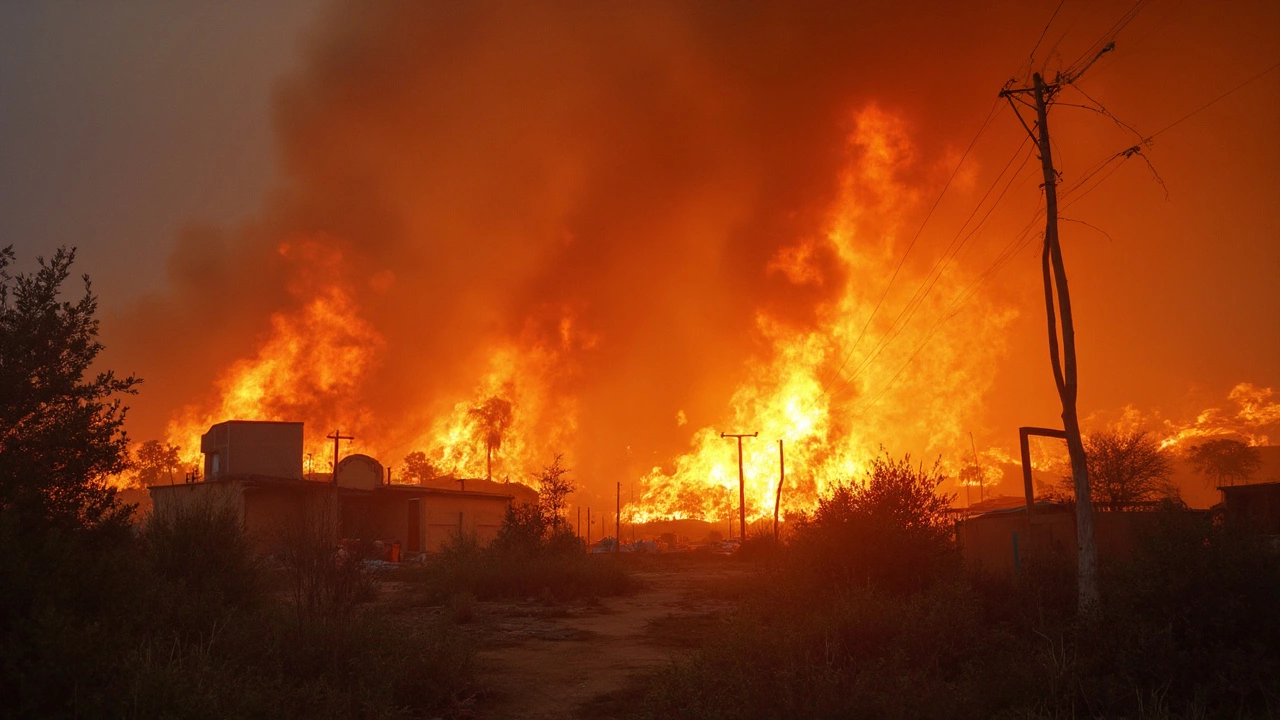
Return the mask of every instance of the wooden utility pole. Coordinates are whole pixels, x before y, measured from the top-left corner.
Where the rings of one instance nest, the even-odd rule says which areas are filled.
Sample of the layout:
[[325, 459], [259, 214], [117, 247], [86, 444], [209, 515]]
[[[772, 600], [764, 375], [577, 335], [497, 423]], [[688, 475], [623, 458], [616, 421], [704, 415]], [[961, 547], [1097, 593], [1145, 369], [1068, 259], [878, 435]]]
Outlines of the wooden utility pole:
[[[1052, 371], [1062, 406], [1062, 414], [1076, 497], [1076, 517], [1078, 548], [1078, 607], [1082, 612], [1090, 609], [1098, 602], [1097, 553], [1088, 472], [1076, 407], [1078, 391], [1074, 329], [1066, 272], [1058, 234], [1057, 199], [1057, 174], [1053, 167], [1050, 137], [1047, 121], [1048, 105], [1061, 87], [1074, 81], [1079, 75], [1068, 77], [1059, 76], [1053, 84], [1046, 84], [1040, 73], [1034, 73], [1031, 88], [1007, 88], [999, 94], [1009, 101], [1020, 121], [1037, 144], [1042, 166], [1046, 204], [1046, 227], [1042, 258], [1042, 269]], [[1033, 96], [1036, 115], [1034, 127], [1028, 126], [1018, 109], [1018, 103], [1025, 103], [1025, 95]], [[1108, 45], [1098, 56], [1108, 51], [1114, 46]]]
[[333, 475], [331, 479], [333, 484], [337, 485], [337, 479], [339, 456], [339, 440], [355, 440], [354, 436], [343, 436], [338, 428], [334, 432], [326, 436], [328, 439], [332, 439], [334, 443]]
[[620, 552], [621, 535], [620, 530], [620, 495], [621, 483], [617, 481], [616, 496], [615, 541], [615, 554]]
[[974, 458], [974, 464], [979, 474], [980, 498], [980, 502], [982, 502], [984, 493], [984, 482], [985, 476], [976, 451], [976, 444], [972, 432], [970, 431], [971, 446]]
[[[742, 441], [743, 437], [758, 437], [758, 431], [748, 434], [737, 434], [721, 433], [721, 438], [736, 438], [738, 446], [738, 457], [740, 484], [740, 517], [739, 532], [741, 540], [745, 541], [745, 486], [743, 466]], [[732, 538], [732, 527], [730, 521], [730, 534]]]
[[779, 438], [778, 443], [779, 450], [780, 470], [779, 481], [776, 491], [774, 517], [774, 540], [777, 541], [779, 537], [779, 511], [782, 488], [785, 477], [785, 466], [783, 440]]

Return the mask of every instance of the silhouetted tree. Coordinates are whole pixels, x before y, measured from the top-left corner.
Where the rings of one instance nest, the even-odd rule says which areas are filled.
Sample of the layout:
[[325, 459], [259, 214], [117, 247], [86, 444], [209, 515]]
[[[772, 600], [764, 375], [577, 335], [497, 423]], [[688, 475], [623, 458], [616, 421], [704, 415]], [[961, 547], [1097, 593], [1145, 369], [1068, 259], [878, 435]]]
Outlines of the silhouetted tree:
[[69, 276], [76, 250], [60, 248], [49, 261], [39, 257], [39, 270], [11, 277], [7, 271], [15, 256], [11, 245], [0, 251], [0, 512], [14, 513], [25, 527], [89, 527], [126, 519], [132, 510], [115, 504], [116, 491], [105, 483], [106, 478], [128, 468], [127, 438], [122, 428], [126, 411], [118, 395], [134, 393], [139, 380], [133, 377], [119, 378], [110, 370], [84, 377], [103, 347], [98, 341], [97, 299], [91, 291], [88, 276], [84, 275], [84, 295], [76, 302], [60, 301], [61, 285]]
[[563, 455], [557, 453], [551, 465], [545, 466], [537, 476], [539, 495], [539, 502], [544, 514], [554, 526], [558, 527], [562, 519], [562, 515], [567, 506], [567, 496], [575, 490], [575, 484], [566, 477], [570, 470], [561, 466]]
[[513, 419], [512, 403], [502, 398], [493, 396], [472, 409], [469, 414], [476, 422], [480, 438], [486, 445], [487, 479], [492, 480], [492, 458], [493, 452], [500, 449], [506, 432]]
[[[1146, 431], [1101, 430], [1087, 435], [1084, 441], [1093, 502], [1102, 507], [1117, 510], [1131, 509], [1142, 503], [1152, 502], [1176, 495], [1176, 489], [1169, 481], [1172, 469], [1169, 457]], [[1064, 500], [1073, 497], [1073, 480], [1065, 477], [1060, 487]]]
[[874, 459], [861, 483], [837, 486], [830, 496], [821, 499], [812, 517], [800, 520], [793, 542], [798, 559], [827, 581], [843, 578], [854, 583], [870, 583], [898, 590], [917, 589], [938, 578], [944, 568], [956, 566], [951, 538], [953, 530], [947, 515], [953, 495], [936, 493], [943, 479], [938, 462], [929, 468], [912, 466], [909, 455], [898, 461], [885, 456]]
[[181, 464], [178, 447], [165, 444], [158, 440], [149, 440], [140, 445], [135, 452], [135, 458], [134, 463], [139, 484], [146, 486], [158, 484], [166, 478], [171, 484], [175, 478], [174, 472]]
[[1261, 458], [1258, 450], [1238, 440], [1226, 438], [1211, 440], [1192, 447], [1188, 456], [1196, 471], [1205, 477], [1217, 487], [1223, 484], [1234, 485], [1236, 481], [1246, 481], [1261, 465]]
[[405, 474], [407, 478], [420, 484], [435, 478], [443, 474], [439, 469], [426, 455], [423, 451], [415, 451], [408, 454], [404, 460], [406, 468]]
[[1096, 431], [1086, 437], [1085, 446], [1093, 498], [1096, 503], [1110, 504], [1114, 509], [1128, 509], [1139, 503], [1150, 502], [1174, 495], [1176, 491], [1169, 481], [1172, 469], [1168, 455], [1160, 449], [1156, 441], [1144, 431], [1112, 431]]

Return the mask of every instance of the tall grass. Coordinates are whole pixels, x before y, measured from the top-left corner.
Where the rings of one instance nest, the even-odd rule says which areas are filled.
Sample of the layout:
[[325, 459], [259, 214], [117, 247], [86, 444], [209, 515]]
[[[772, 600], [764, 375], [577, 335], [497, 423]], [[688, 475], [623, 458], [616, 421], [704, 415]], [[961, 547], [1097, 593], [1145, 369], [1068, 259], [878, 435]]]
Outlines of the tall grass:
[[[930, 550], [918, 533], [894, 531], [884, 518], [861, 529], [856, 489], [808, 522], [784, 551], [784, 559], [748, 599], [738, 616], [690, 658], [671, 665], [656, 676], [645, 702], [645, 714], [655, 718], [774, 718], [1275, 717], [1280, 708], [1280, 559], [1253, 536], [1222, 521], [1169, 506], [1152, 516], [1131, 559], [1104, 566], [1103, 600], [1097, 612], [1083, 618], [1074, 614], [1074, 561], [1067, 553], [1040, 556], [1016, 577], [992, 577], [967, 568], [942, 543]], [[847, 545], [855, 538], [874, 543], [875, 553]], [[886, 529], [877, 539], [865, 533], [870, 528]]]
[[277, 527], [276, 538], [281, 547], [279, 558], [284, 569], [298, 622], [327, 622], [331, 619], [342, 619], [351, 613], [359, 602], [372, 598], [377, 593], [373, 576], [361, 571], [362, 562], [373, 555], [372, 544], [349, 547], [338, 547], [338, 511], [335, 498], [329, 494], [309, 501], [298, 517]]
[[565, 526], [554, 522], [533, 505], [517, 505], [509, 508], [496, 538], [488, 547], [482, 547], [474, 534], [463, 533], [454, 535], [431, 560], [421, 575], [428, 598], [438, 602], [463, 594], [481, 598], [549, 596], [562, 600], [591, 596], [606, 596], [627, 593], [633, 588], [633, 583], [625, 568], [613, 557], [587, 555], [584, 543]]
[[[443, 624], [404, 625], [362, 604], [345, 572], [329, 573], [335, 549], [301, 545], [289, 549], [295, 559], [311, 559], [274, 571], [259, 564], [233, 505], [210, 501], [150, 519], [140, 535], [71, 534], [13, 538], [13, 530], [0, 517], [0, 535], [7, 552], [0, 554], [0, 619], [0, 706], [5, 717], [193, 717], [268, 717], [369, 718], [455, 715], [466, 711], [472, 691], [472, 652], [466, 640]], [[292, 592], [272, 593], [272, 573], [283, 573]]]

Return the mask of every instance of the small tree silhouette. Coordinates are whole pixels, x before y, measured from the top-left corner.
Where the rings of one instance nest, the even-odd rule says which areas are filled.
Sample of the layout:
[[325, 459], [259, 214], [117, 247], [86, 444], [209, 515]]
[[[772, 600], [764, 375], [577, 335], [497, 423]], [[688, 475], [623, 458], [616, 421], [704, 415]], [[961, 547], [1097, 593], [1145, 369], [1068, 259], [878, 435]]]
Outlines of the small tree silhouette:
[[478, 438], [486, 444], [486, 478], [492, 481], [492, 454], [501, 448], [504, 436], [513, 419], [512, 402], [496, 396], [492, 396], [468, 412], [469, 416], [476, 420]]
[[575, 484], [566, 477], [570, 470], [562, 466], [563, 454], [557, 454], [551, 465], [545, 466], [537, 476], [539, 492], [539, 502], [544, 516], [550, 519], [554, 526], [558, 527], [561, 522], [563, 513], [567, 506], [567, 496], [576, 489]]
[[424, 451], [415, 451], [408, 454], [404, 459], [406, 477], [412, 481], [420, 484], [438, 477], [443, 474], [440, 470], [427, 456]]
[[1223, 484], [1234, 485], [1237, 480], [1244, 482], [1261, 466], [1261, 458], [1258, 450], [1238, 440], [1223, 438], [1208, 441], [1192, 447], [1189, 453], [1189, 459], [1195, 470], [1217, 487]]
[[166, 477], [172, 485], [174, 481], [174, 472], [181, 464], [178, 446], [167, 445], [158, 440], [148, 440], [138, 447], [135, 453], [135, 465], [139, 484], [146, 486], [158, 484]]

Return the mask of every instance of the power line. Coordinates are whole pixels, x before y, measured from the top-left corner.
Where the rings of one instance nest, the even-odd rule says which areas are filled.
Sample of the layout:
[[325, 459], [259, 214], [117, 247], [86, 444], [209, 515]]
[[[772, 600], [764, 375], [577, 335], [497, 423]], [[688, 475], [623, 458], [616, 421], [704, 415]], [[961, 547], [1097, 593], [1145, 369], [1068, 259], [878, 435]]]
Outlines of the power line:
[[823, 391], [824, 395], [833, 382], [838, 378], [858, 347], [883, 303], [910, 253], [969, 155], [982, 135], [990, 125], [999, 103], [998, 97], [990, 108], [984, 121], [964, 152], [929, 211], [909, 243], [893, 272], [881, 295], [850, 349], [833, 375], [824, 386]]
[[1028, 57], [1028, 72], [1030, 72], [1034, 66], [1034, 60], [1035, 54], [1043, 41], [1050, 27], [1065, 3], [1065, 0], [1061, 0], [1044, 27], [1037, 41]]
[[1139, 14], [1149, 0], [1137, 0], [1112, 26], [1104, 35], [1087, 48], [1083, 54], [1064, 71], [1059, 73], [1057, 82], [1064, 84], [1070, 84], [1081, 75], [1095, 62], [1106, 53], [1113, 49], [1115, 39]]
[[[854, 372], [832, 393], [831, 388], [840, 377], [864, 338], [870, 325], [882, 306], [907, 257], [953, 181], [964, 161], [992, 120], [999, 97], [982, 125], [971, 142], [918, 230], [894, 270], [886, 287], [860, 331], [855, 341], [834, 374], [824, 385], [820, 394], [830, 397], [850, 386], [872, 362], [879, 358], [883, 351], [906, 327], [957, 253], [989, 217], [1022, 168], [1011, 177], [1008, 185], [977, 226], [967, 235], [953, 253], [951, 249], [968, 224], [981, 208], [986, 199], [1022, 149], [1021, 145], [966, 220], [934, 266], [890, 327], [889, 331], [881, 339]], [[1118, 32], [1136, 16], [1137, 11], [1146, 0], [1138, 0], [1134, 7], [1112, 26], [1109, 35]], [[1064, 3], [1060, 2], [1043, 29], [1029, 56], [1033, 65], [1035, 54]], [[909, 312], [908, 320], [899, 326], [899, 321]], [[941, 264], [943, 270], [934, 278], [934, 273]], [[1110, 50], [1109, 45], [1102, 52]]]
[[833, 397], [851, 385], [884, 351], [904, 331], [947, 269], [951, 262], [968, 241], [980, 230], [1003, 199], [1009, 188], [1021, 172], [1031, 154], [1027, 153], [1022, 163], [1014, 173], [978, 223], [965, 235], [964, 230], [978, 213], [1027, 145], [1028, 141], [1024, 139], [965, 221], [933, 267], [923, 280], [912, 297], [868, 355], [843, 384], [831, 393]]
[[1227, 97], [1280, 67], [1280, 61], [1271, 66], [1201, 106], [1146, 138], [1148, 142]]

